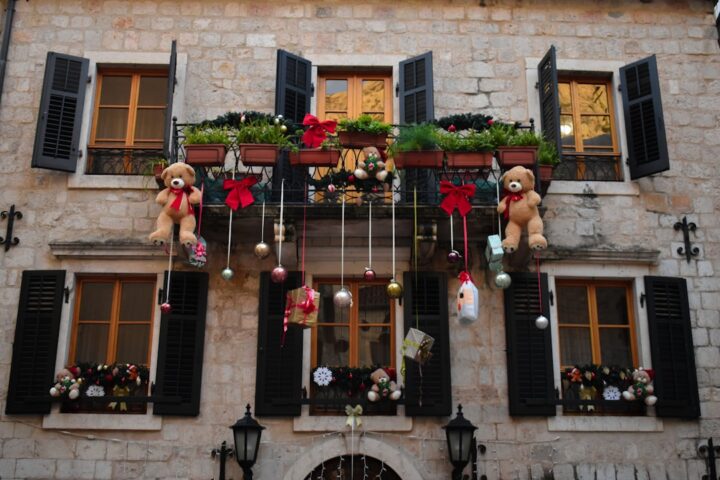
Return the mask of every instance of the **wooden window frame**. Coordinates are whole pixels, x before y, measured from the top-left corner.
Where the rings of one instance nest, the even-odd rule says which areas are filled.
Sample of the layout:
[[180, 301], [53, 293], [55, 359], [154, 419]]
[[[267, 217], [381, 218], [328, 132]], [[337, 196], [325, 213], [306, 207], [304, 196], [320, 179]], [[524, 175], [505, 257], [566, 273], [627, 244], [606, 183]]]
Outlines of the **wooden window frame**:
[[[602, 364], [602, 354], [600, 342], [600, 328], [616, 328], [629, 329], [629, 338], [633, 368], [638, 366], [638, 352], [635, 316], [633, 301], [633, 286], [631, 281], [609, 280], [563, 279], [557, 279], [556, 288], [559, 294], [559, 287], [563, 286], [574, 287], [585, 287], [588, 307], [588, 324], [581, 324], [563, 323], [558, 314], [558, 341], [561, 369], [570, 368], [576, 366], [563, 364], [561, 342], [561, 332], [563, 327], [574, 328], [587, 328], [590, 332], [590, 340], [592, 359], [592, 363], [598, 365]], [[620, 287], [626, 289], [626, 308], [628, 319], [628, 325], [599, 325], [596, 292], [596, 287]]]
[[[361, 323], [359, 317], [359, 287], [369, 285], [386, 285], [389, 279], [377, 279], [373, 281], [366, 281], [362, 279], [355, 279], [351, 280], [345, 279], [345, 285], [350, 291], [354, 299], [348, 317], [349, 323], [322, 323], [318, 322], [312, 327], [311, 344], [311, 368], [317, 368], [318, 342], [317, 328], [322, 326], [333, 327], [348, 327], [349, 344], [348, 365], [329, 365], [332, 366], [342, 366], [354, 368], [363, 366], [358, 364], [359, 354], [359, 327], [386, 327], [388, 323]], [[396, 363], [395, 354], [395, 337], [396, 327], [395, 302], [388, 301], [390, 308], [390, 320], [389, 324], [390, 330], [390, 364], [381, 366], [395, 368]], [[314, 281], [314, 290], [319, 291], [319, 284], [337, 285], [341, 283], [339, 278], [321, 278]]]
[[[163, 136], [155, 140], [143, 140], [138, 144], [135, 138], [135, 130], [137, 118], [140, 84], [141, 77], [168, 77], [168, 68], [162, 69], [103, 68], [98, 70], [97, 87], [94, 105], [91, 131], [90, 148], [146, 149], [162, 148], [164, 140]], [[120, 145], [120, 141], [113, 141], [103, 140], [98, 143], [97, 136], [97, 131], [100, 109], [100, 100], [102, 95], [103, 79], [107, 76], [131, 76], [130, 105], [117, 105], [118, 108], [128, 108], [128, 121], [123, 145]], [[166, 109], [167, 105], [144, 106], [141, 108]]]
[[[157, 280], [156, 276], [132, 275], [94, 276], [90, 275], [78, 277], [77, 282], [77, 297], [74, 308], [72, 321], [71, 340], [68, 363], [72, 364], [76, 362], [77, 337], [80, 323], [79, 316], [83, 293], [83, 284], [87, 282], [108, 283], [113, 283], [113, 295], [110, 322], [99, 321], [81, 322], [85, 323], [108, 324], [108, 341], [105, 359], [94, 359], [98, 363], [112, 364], [116, 362], [118, 329], [120, 324], [119, 318], [120, 310], [120, 297], [122, 284], [133, 283], [142, 283], [153, 284], [153, 298], [157, 297]], [[151, 360], [155, 310], [155, 303], [151, 301], [151, 309], [149, 313], [149, 323], [140, 321], [122, 322], [124, 324], [148, 325], [149, 329], [147, 355], [144, 364], [149, 367]]]
[[347, 118], [354, 119], [363, 114], [362, 107], [362, 80], [383, 80], [385, 97], [384, 101], [385, 107], [384, 117], [383, 122], [392, 123], [393, 117], [392, 78], [392, 72], [384, 73], [380, 73], [376, 71], [338, 71], [332, 70], [326, 71], [322, 70], [318, 72], [317, 84], [318, 82], [317, 108], [318, 117], [321, 121], [326, 119], [325, 99], [326, 93], [326, 80], [344, 80], [348, 82], [348, 99]]

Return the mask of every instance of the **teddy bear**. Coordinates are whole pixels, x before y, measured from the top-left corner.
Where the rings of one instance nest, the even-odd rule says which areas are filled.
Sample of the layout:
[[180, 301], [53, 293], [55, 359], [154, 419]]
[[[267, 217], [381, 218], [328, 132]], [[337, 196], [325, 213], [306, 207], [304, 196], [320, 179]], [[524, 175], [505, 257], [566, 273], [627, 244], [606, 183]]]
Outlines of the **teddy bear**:
[[532, 250], [541, 250], [547, 248], [547, 242], [543, 234], [543, 223], [537, 208], [541, 201], [539, 194], [534, 191], [535, 179], [533, 172], [521, 166], [517, 166], [504, 173], [501, 177], [506, 194], [504, 198], [499, 202], [497, 209], [498, 213], [502, 214], [507, 221], [505, 232], [505, 239], [501, 242], [505, 253], [514, 253], [518, 248], [523, 227], [527, 225], [528, 235], [528, 244]]
[[622, 394], [624, 399], [628, 401], [640, 400], [644, 400], [646, 405], [651, 406], [657, 402], [657, 397], [653, 395], [654, 391], [653, 381], [654, 371], [650, 369], [644, 369], [641, 367], [633, 371], [632, 377], [633, 379], [633, 384]]
[[387, 371], [381, 368], [379, 368], [373, 372], [370, 377], [374, 384], [368, 392], [367, 396], [369, 401], [376, 402], [382, 399], [387, 398], [391, 400], [397, 400], [401, 397], [402, 393], [395, 381], [393, 381]]
[[360, 180], [367, 180], [371, 174], [380, 182], [384, 182], [388, 176], [388, 172], [385, 168], [385, 164], [379, 151], [376, 147], [370, 147], [363, 148], [364, 160], [358, 160], [357, 167], [353, 173], [356, 178]]
[[188, 246], [197, 244], [197, 239], [194, 233], [196, 222], [192, 205], [201, 203], [201, 191], [193, 186], [195, 182], [195, 173], [192, 167], [184, 163], [173, 163], [163, 170], [161, 177], [166, 187], [156, 196], [156, 202], [163, 207], [157, 219], [157, 229], [149, 235], [149, 239], [159, 246], [167, 241], [171, 234], [174, 223], [178, 223], [180, 227], [179, 239], [183, 245]]
[[76, 379], [74, 374], [68, 368], [62, 368], [56, 375], [56, 382], [49, 392], [52, 397], [60, 397], [66, 394], [69, 399], [74, 400], [80, 396], [80, 388], [82, 384], [82, 379]]

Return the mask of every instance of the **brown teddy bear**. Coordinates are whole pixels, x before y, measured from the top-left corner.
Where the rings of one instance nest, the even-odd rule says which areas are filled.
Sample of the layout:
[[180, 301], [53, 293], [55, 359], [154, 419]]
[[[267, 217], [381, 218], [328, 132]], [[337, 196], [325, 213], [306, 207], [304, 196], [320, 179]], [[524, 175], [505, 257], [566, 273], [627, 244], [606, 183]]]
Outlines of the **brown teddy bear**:
[[181, 243], [187, 246], [197, 244], [197, 239], [194, 233], [196, 222], [192, 205], [201, 203], [201, 191], [193, 186], [195, 182], [195, 173], [192, 167], [184, 163], [173, 163], [162, 172], [161, 177], [166, 187], [156, 196], [156, 202], [163, 207], [157, 219], [157, 228], [148, 238], [155, 243], [160, 245], [167, 241], [170, 237], [174, 223], [178, 223], [180, 227], [179, 238]]
[[503, 174], [502, 179], [506, 195], [500, 202], [497, 208], [498, 213], [503, 214], [507, 222], [505, 233], [505, 238], [502, 242], [503, 249], [508, 253], [512, 253], [517, 250], [523, 227], [527, 224], [528, 236], [528, 244], [532, 250], [541, 250], [547, 248], [547, 242], [543, 234], [543, 223], [537, 208], [541, 201], [539, 194], [534, 191], [535, 177], [531, 170], [517, 165]]
[[395, 381], [393, 381], [387, 371], [381, 368], [379, 368], [373, 372], [370, 377], [374, 384], [368, 392], [367, 396], [369, 401], [374, 402], [384, 399], [397, 400], [401, 397], [402, 393]]

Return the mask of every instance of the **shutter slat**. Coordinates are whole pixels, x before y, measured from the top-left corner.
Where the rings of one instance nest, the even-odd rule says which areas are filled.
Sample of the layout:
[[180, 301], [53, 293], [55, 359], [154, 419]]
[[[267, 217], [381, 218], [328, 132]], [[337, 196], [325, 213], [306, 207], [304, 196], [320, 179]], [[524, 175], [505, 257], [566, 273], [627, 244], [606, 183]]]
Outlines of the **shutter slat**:
[[312, 95], [311, 74], [311, 62], [303, 58], [283, 50], [277, 50], [276, 97], [275, 108], [276, 114], [281, 114], [287, 119], [300, 125], [305, 115], [310, 111], [310, 100]]
[[546, 140], [552, 143], [556, 148], [559, 153], [562, 149], [560, 134], [560, 115], [558, 85], [558, 76], [556, 58], [556, 49], [552, 45], [549, 50], [538, 65], [539, 90], [542, 127], [542, 131]]
[[541, 274], [540, 285], [542, 292], [542, 310], [540, 306], [540, 292], [538, 288], [538, 275], [534, 273], [511, 273], [512, 282], [510, 287], [504, 291], [508, 371], [509, 410], [512, 416], [555, 416], [552, 347], [550, 329], [540, 330], [535, 325], [535, 320], [541, 312], [550, 320], [548, 296], [547, 274]]
[[659, 398], [655, 407], [658, 417], [675, 417], [692, 419], [700, 417], [699, 397], [690, 319], [686, 280], [682, 278], [664, 277], [645, 277], [645, 290], [653, 367], [655, 371], [655, 395]]
[[[436, 272], [406, 272], [404, 276], [404, 330], [406, 335], [410, 328], [417, 328], [434, 338], [433, 355], [427, 363], [422, 366], [422, 379], [418, 363], [406, 358], [405, 396], [406, 416], [449, 416], [452, 412], [448, 308], [447, 275]], [[422, 386], [422, 397], [418, 394]]]
[[628, 145], [628, 157], [631, 179], [637, 179], [670, 169], [665, 131], [659, 81], [655, 56], [652, 56], [625, 66], [620, 69], [620, 75], [627, 141]]
[[35, 142], [31, 167], [72, 172], [76, 170], [86, 84], [89, 63], [88, 59], [50, 52], [48, 52], [41, 100], [39, 110]]
[[399, 76], [400, 118], [402, 124], [412, 124], [432, 121], [434, 117], [433, 74], [432, 52], [428, 52], [422, 55], [401, 62], [399, 66]]
[[269, 272], [262, 272], [260, 277], [258, 342], [257, 355], [255, 412], [257, 416], [298, 416], [301, 412], [302, 365], [303, 361], [303, 331], [299, 328], [288, 328], [284, 345], [281, 346], [286, 293], [290, 290], [301, 286], [301, 276], [299, 272], [289, 272], [287, 280], [281, 284], [271, 282]]
[[65, 271], [23, 271], [15, 334], [6, 408], [6, 414], [46, 414], [50, 412], [51, 402], [34, 400], [38, 397], [47, 396], [54, 374], [60, 321], [62, 311]]
[[[155, 403], [153, 413], [167, 415], [198, 416], [200, 404], [208, 286], [208, 274], [203, 272], [187, 272], [173, 271], [171, 277], [169, 299], [172, 309], [170, 314], [162, 314], [159, 340], [156, 384], [159, 395], [170, 397], [181, 397], [181, 403]], [[164, 284], [167, 289], [168, 275], [166, 271]]]

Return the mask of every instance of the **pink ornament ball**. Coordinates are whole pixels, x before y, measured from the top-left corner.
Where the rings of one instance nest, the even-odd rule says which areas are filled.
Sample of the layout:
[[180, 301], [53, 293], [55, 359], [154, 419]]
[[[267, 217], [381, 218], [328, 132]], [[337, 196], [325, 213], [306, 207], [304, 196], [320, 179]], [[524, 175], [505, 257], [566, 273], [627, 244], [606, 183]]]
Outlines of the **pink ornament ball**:
[[366, 267], [364, 272], [363, 277], [366, 281], [372, 281], [376, 279], [376, 272], [370, 267]]
[[271, 280], [275, 283], [282, 283], [287, 279], [288, 273], [286, 269], [280, 265], [279, 265], [273, 269], [271, 273]]
[[164, 314], [169, 314], [172, 310], [171, 304], [166, 302], [161, 305], [161, 312]]

